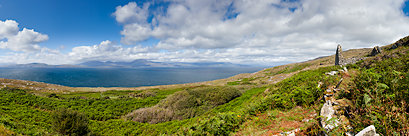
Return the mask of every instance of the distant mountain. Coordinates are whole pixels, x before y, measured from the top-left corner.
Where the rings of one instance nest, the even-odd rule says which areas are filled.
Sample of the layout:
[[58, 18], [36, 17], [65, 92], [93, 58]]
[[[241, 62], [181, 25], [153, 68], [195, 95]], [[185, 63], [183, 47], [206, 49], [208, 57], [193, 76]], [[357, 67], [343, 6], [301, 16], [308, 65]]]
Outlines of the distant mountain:
[[71, 68], [92, 67], [103, 67], [110, 68], [108, 67], [129, 68], [133, 68], [154, 67], [237, 67], [246, 66], [248, 65], [243, 65], [235, 64], [228, 62], [191, 62], [193, 63], [185, 62], [174, 62], [170, 63], [160, 62], [155, 62], [142, 59], [138, 59], [131, 62], [114, 62], [108, 61], [104, 62], [100, 61], [89, 61], [85, 62], [75, 65], [67, 65], [69, 64], [61, 65], [50, 65], [43, 63], [39, 63], [19, 64], [15, 64], [3, 66], [0, 66], [1, 67], [31, 67], [36, 68], [34, 67], [41, 68]]
[[67, 68], [71, 67], [73, 68], [77, 67], [81, 67], [83, 66], [71, 65], [67, 64], [59, 65], [50, 65], [43, 63], [30, 63], [28, 64], [17, 64], [2, 66], [5, 67], [31, 67], [36, 68], [34, 67], [41, 68]]
[[90, 61], [79, 64], [79, 66], [90, 67], [228, 67], [247, 66], [245, 65], [240, 65], [234, 64], [227, 62], [196, 62], [192, 63], [180, 62], [169, 63], [161, 62], [155, 62], [142, 59], [138, 59], [131, 62], [114, 62], [106, 61], [108, 62], [94, 61]]
[[194, 62], [190, 63], [184, 62], [179, 62], [175, 63], [171, 63], [172, 65], [182, 67], [233, 67], [244, 66], [248, 66], [248, 65], [232, 64], [234, 63], [226, 62]]
[[80, 64], [79, 65], [79, 66], [92, 67], [130, 67], [128, 68], [135, 67], [173, 67], [173, 65], [169, 65], [168, 63], [156, 62], [149, 61], [142, 59], [138, 59], [131, 62], [113, 62], [109, 61], [105, 62], [97, 61], [90, 61], [84, 62]]

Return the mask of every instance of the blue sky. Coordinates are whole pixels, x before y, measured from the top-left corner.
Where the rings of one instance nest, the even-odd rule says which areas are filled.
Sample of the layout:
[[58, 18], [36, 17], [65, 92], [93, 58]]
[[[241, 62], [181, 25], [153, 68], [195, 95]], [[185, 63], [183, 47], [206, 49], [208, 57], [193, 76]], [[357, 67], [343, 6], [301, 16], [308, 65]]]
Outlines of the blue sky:
[[198, 62], [205, 61], [228, 62], [253, 65], [273, 65], [304, 61], [320, 56], [333, 54], [337, 44], [341, 44], [346, 49], [369, 47], [389, 44], [409, 34], [409, 20], [408, 16], [409, 8], [404, 0], [384, 1], [363, 0], [358, 2], [351, 0], [340, 1], [334, 0], [303, 0], [299, 1], [291, 0], [258, 0], [250, 1], [228, 0], [147, 0], [139, 1], [117, 0], [72, 0], [68, 1], [56, 0], [1, 0], [0, 6], [0, 63], [31, 63], [36, 62], [54, 64], [74, 64], [92, 60], [107, 61], [131, 61], [135, 59], [145, 59], [162, 62]]
[[[17, 21], [19, 24], [20, 28], [25, 28], [34, 29], [39, 32], [46, 34], [50, 37], [49, 40], [41, 44], [41, 45], [53, 48], [58, 48], [61, 44], [69, 48], [69, 47], [93, 45], [105, 40], [120, 41], [121, 37], [120, 33], [122, 26], [116, 22], [114, 17], [111, 14], [115, 11], [115, 7], [128, 4], [131, 1], [127, 0], [102, 1], [100, 0], [71, 0], [67, 1], [53, 0], [41, 0], [37, 1], [27, 0], [5, 0], [0, 3], [2, 6], [0, 9], [0, 20], [5, 20], [9, 19]], [[142, 42], [144, 44], [151, 45], [154, 43]], [[145, 1], [138, 1], [137, 3], [142, 3]]]

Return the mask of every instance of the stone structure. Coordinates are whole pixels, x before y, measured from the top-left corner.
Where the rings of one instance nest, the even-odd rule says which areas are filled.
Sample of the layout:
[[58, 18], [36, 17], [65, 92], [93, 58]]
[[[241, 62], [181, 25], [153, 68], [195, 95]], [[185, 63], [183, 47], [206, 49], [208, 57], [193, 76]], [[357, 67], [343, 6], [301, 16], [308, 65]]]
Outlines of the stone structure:
[[[336, 93], [341, 90], [340, 85], [343, 80], [342, 78], [341, 78], [337, 85], [328, 87], [324, 93], [323, 99], [324, 97], [325, 102], [322, 108], [321, 107], [320, 116], [322, 117], [319, 122], [322, 128], [324, 128], [327, 133], [323, 134], [327, 136], [328, 132], [332, 131], [334, 128], [339, 127], [343, 128], [342, 130], [347, 131], [343, 133], [348, 136], [379, 136], [376, 132], [375, 127], [372, 125], [359, 132], [357, 135], [355, 135], [352, 127], [348, 118], [350, 118], [350, 114], [349, 111], [353, 105], [352, 101], [349, 100], [344, 98], [336, 100], [335, 97]], [[347, 73], [348, 71], [345, 66], [342, 70], [327, 72], [330, 73]], [[317, 87], [320, 87], [322, 83], [323, 82], [319, 82]], [[325, 73], [329, 76], [333, 76], [337, 74], [329, 74]]]
[[[335, 58], [335, 65], [345, 66], [345, 65], [349, 64], [353, 64], [361, 60], [365, 59], [367, 58], [358, 58], [354, 57], [350, 58], [344, 58], [342, 54], [342, 49], [340, 45], [338, 45], [337, 48]], [[378, 49], [380, 50], [379, 46]]]
[[335, 65], [340, 65], [340, 60], [341, 62], [343, 58], [341, 53], [342, 51], [342, 49], [340, 45], [338, 45], [337, 48], [335, 58]]
[[381, 50], [379, 46], [375, 46], [377, 47], [374, 47], [370, 55], [370, 56], [374, 56], [382, 52], [381, 51]]
[[349, 116], [347, 109], [351, 103], [349, 100], [339, 99], [340, 100], [335, 100], [335, 96], [334, 95], [340, 90], [339, 87], [343, 79], [341, 78], [339, 82], [336, 86], [330, 86], [324, 93], [324, 98], [325, 102], [322, 108], [321, 107], [320, 116], [324, 117], [320, 121], [321, 126], [328, 132], [337, 127], [338, 127], [340, 124], [342, 128], [345, 128], [349, 131], [344, 134], [348, 135], [353, 135], [352, 131], [353, 129], [350, 124], [348, 119], [347, 116]]

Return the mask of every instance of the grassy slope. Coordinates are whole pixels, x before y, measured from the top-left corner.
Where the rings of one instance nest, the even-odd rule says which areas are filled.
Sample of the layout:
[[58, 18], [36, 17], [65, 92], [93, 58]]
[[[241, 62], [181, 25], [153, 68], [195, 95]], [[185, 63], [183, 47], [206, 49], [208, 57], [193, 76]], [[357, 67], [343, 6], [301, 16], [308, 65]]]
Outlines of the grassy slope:
[[[332, 66], [334, 55], [301, 63], [297, 63], [270, 68], [253, 74], [243, 74], [226, 79], [199, 83], [140, 88], [117, 88], [115, 89], [129, 91], [107, 91], [115, 88], [72, 88], [55, 85], [45, 85], [39, 82], [29, 86], [27, 81], [2, 79], [3, 83], [16, 83], [8, 85], [28, 89], [34, 87], [43, 88], [42, 90], [29, 90], [25, 91], [3, 88], [1, 92], [0, 113], [0, 133], [13, 133], [35, 135], [52, 135], [57, 134], [51, 129], [49, 117], [54, 109], [65, 107], [71, 108], [86, 113], [91, 119], [89, 128], [93, 131], [93, 135], [152, 135], [167, 134], [202, 135], [268, 135], [301, 127], [303, 133], [317, 134], [320, 129], [315, 118], [322, 104], [319, 100], [327, 86], [334, 85], [341, 77], [345, 79], [341, 86], [343, 90], [337, 98], [345, 98], [352, 99], [354, 103], [351, 121], [354, 128], [358, 131], [371, 124], [375, 124], [379, 132], [385, 135], [408, 132], [408, 84], [409, 80], [408, 65], [408, 47], [402, 47], [388, 51], [354, 65], [348, 65], [350, 73], [333, 76], [324, 76], [325, 72], [340, 69]], [[152, 106], [175, 92], [186, 89], [200, 87], [204, 84], [233, 86], [243, 92], [241, 96], [225, 104], [219, 106], [198, 117], [178, 121], [178, 120], [155, 124], [142, 123], [130, 121], [125, 121], [120, 117], [133, 110], [143, 107]], [[362, 57], [368, 54], [371, 49], [357, 49], [343, 52], [343, 57]], [[142, 98], [133, 98], [134, 95], [147, 91], [155, 93], [157, 96]], [[45, 98], [51, 93], [55, 93], [64, 100], [53, 98]], [[320, 88], [316, 87], [319, 80], [324, 83]], [[48, 90], [44, 88], [58, 88], [59, 90]], [[80, 99], [79, 95], [84, 96], [89, 99]], [[387, 50], [391, 45], [382, 48]], [[310, 120], [305, 123], [304, 119]]]

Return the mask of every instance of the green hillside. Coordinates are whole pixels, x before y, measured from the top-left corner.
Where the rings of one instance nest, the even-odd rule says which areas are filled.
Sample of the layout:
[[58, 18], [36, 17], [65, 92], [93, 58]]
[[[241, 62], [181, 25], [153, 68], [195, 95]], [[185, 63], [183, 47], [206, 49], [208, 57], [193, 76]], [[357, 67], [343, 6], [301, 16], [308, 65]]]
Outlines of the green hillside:
[[[73, 129], [81, 123], [87, 126], [81, 134], [85, 132], [89, 135], [220, 135], [271, 135], [298, 129], [297, 134], [304, 135], [317, 135], [325, 131], [319, 124], [320, 118], [319, 114], [324, 102], [322, 98], [326, 89], [337, 84], [339, 80], [343, 79], [335, 96], [336, 100], [343, 99], [351, 103], [345, 111], [354, 132], [358, 132], [370, 125], [375, 125], [377, 133], [384, 135], [403, 135], [409, 133], [409, 70], [409, 51], [408, 38], [404, 38], [397, 42], [402, 44], [394, 50], [391, 45], [382, 47], [382, 53], [369, 57], [370, 49], [366, 49], [345, 51], [344, 57], [368, 57], [354, 64], [345, 65], [349, 72], [343, 71], [331, 76], [324, 73], [344, 69], [339, 66], [333, 66], [333, 56], [318, 59], [305, 62], [274, 67], [249, 75], [232, 77], [212, 85], [195, 84], [170, 88], [156, 88], [132, 90], [86, 91], [73, 91], [69, 93], [31, 90], [25, 88], [11, 87], [3, 87], [0, 91], [0, 135], [63, 135], [61, 129], [68, 129], [63, 133], [75, 135], [78, 131]], [[335, 135], [342, 135], [348, 130], [340, 125], [327, 133]], [[71, 121], [75, 123], [68, 127], [55, 128], [56, 123], [67, 125]], [[57, 115], [74, 119], [69, 121], [57, 118]]]

